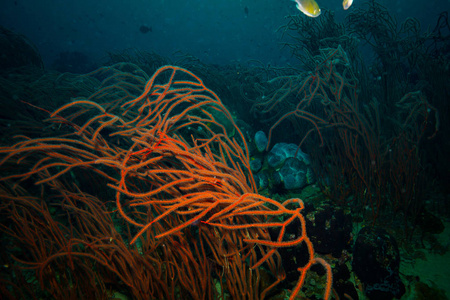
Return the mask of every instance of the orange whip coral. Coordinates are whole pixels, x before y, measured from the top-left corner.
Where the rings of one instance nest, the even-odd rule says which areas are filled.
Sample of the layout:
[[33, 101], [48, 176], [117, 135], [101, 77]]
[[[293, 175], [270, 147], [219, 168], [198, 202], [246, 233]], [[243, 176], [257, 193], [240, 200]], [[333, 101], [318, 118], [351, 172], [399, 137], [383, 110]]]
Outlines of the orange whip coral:
[[[86, 227], [60, 250], [29, 264], [42, 272], [58, 259], [67, 256], [70, 266], [74, 257], [81, 256], [96, 261], [113, 273], [124, 277], [122, 269], [110, 262], [115, 255], [105, 255], [108, 248], [123, 254], [123, 264], [134, 265], [131, 258], [147, 253], [151, 262], [147, 269], [155, 268], [152, 278], [159, 278], [162, 292], [152, 292], [153, 297], [176, 298], [175, 284], [183, 287], [194, 298], [204, 298], [216, 293], [224, 297], [224, 290], [231, 294], [233, 299], [262, 299], [268, 291], [285, 278], [277, 248], [294, 246], [304, 243], [308, 246], [309, 263], [298, 269], [301, 277], [291, 295], [291, 299], [297, 295], [304, 283], [306, 274], [312, 265], [321, 264], [326, 270], [325, 298], [329, 298], [331, 289], [331, 268], [323, 259], [315, 257], [312, 244], [306, 233], [305, 220], [302, 214], [303, 202], [299, 199], [291, 199], [281, 203], [258, 194], [249, 163], [248, 149], [244, 136], [235, 123], [232, 116], [215, 93], [207, 88], [197, 76], [187, 70], [173, 66], [160, 67], [151, 78], [131, 64], [121, 64], [96, 71], [88, 76], [106, 76], [100, 89], [88, 99], [76, 99], [53, 112], [48, 121], [66, 125], [72, 133], [57, 137], [34, 139], [25, 138], [11, 147], [2, 147], [0, 165], [14, 162], [31, 165], [26, 172], [4, 176], [1, 181], [9, 184], [11, 190], [18, 189], [21, 181], [33, 179], [37, 185], [50, 187], [65, 199], [75, 196], [85, 204], [79, 208], [65, 200], [67, 207], [83, 215], [84, 222], [112, 223], [96, 214], [91, 215], [78, 211], [99, 201], [82, 194], [83, 186], [73, 181], [76, 191], [69, 191], [67, 178], [76, 176], [73, 172], [86, 172], [88, 178], [102, 178], [108, 194], [114, 193], [114, 210], [127, 222], [129, 246], [124, 246], [128, 239], [108, 238], [91, 228], [86, 233]], [[276, 279], [273, 284], [262, 286], [259, 267], [264, 263]], [[290, 241], [285, 235], [286, 227], [296, 220], [301, 224], [298, 237]], [[145, 294], [133, 282], [123, 277], [123, 282], [133, 290], [133, 295], [144, 298]], [[213, 280], [211, 262], [221, 270], [215, 277], [223, 287], [218, 291]], [[69, 250], [76, 244], [84, 244], [84, 249]], [[139, 97], [134, 96], [142, 86], [145, 90]], [[270, 238], [269, 229], [277, 233], [275, 239]], [[8, 196], [9, 201], [18, 201], [19, 197]], [[208, 291], [202, 296], [199, 290]]]

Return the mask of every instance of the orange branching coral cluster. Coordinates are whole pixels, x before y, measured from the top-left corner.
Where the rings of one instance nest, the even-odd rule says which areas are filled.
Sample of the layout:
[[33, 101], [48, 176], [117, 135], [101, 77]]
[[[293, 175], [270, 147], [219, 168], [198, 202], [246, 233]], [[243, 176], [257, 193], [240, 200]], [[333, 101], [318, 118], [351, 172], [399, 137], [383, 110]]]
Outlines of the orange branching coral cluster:
[[[259, 195], [250, 169], [248, 149], [243, 135], [216, 94], [205, 87], [199, 78], [187, 70], [173, 66], [162, 67], [150, 78], [133, 65], [121, 64], [108, 68], [104, 68], [88, 75], [104, 78], [100, 89], [88, 99], [77, 99], [53, 112], [49, 120], [71, 132], [54, 138], [24, 139], [13, 146], [0, 148], [1, 166], [15, 162], [31, 166], [23, 173], [4, 176], [1, 180], [9, 185], [2, 193], [6, 203], [1, 208], [13, 214], [16, 227], [2, 229], [33, 251], [33, 242], [26, 237], [20, 237], [19, 206], [21, 210], [38, 210], [49, 219], [46, 207], [29, 207], [25, 204], [39, 199], [25, 199], [24, 193], [18, 193], [21, 182], [32, 179], [40, 187], [42, 196], [59, 199], [62, 207], [76, 220], [62, 241], [59, 248], [54, 246], [44, 255], [18, 261], [38, 269], [40, 278], [54, 274], [50, 270], [57, 263], [73, 267], [75, 259], [82, 257], [97, 263], [107, 272], [114, 274], [129, 288], [135, 298], [151, 297], [172, 299], [185, 292], [195, 299], [224, 298], [226, 292], [234, 299], [262, 299], [268, 291], [285, 278], [277, 248], [295, 246], [305, 242], [310, 261], [299, 269], [300, 278], [290, 297], [295, 298], [303, 285], [306, 274], [312, 265], [321, 264], [326, 270], [325, 298], [329, 298], [331, 287], [331, 268], [323, 259], [315, 257], [313, 247], [306, 233], [305, 221], [302, 215], [303, 203], [300, 199], [291, 199], [281, 203]], [[111, 216], [111, 209], [125, 220], [126, 233], [120, 233]], [[59, 228], [47, 219], [46, 224], [34, 220], [30, 223], [42, 225], [47, 233], [42, 239], [52, 239], [50, 232]], [[299, 233], [294, 239], [285, 235], [286, 227], [294, 221], [300, 223]], [[273, 285], [261, 280], [262, 264], [274, 277]], [[134, 96], [142, 86], [145, 91], [139, 96]], [[133, 271], [135, 267], [137, 275], [132, 279]]]

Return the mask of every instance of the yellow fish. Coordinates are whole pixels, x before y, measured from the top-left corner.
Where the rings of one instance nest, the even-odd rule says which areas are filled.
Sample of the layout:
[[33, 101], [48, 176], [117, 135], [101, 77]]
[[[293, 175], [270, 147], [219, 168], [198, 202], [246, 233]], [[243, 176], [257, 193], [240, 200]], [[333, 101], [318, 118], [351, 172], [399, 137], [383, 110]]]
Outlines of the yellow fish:
[[344, 10], [346, 10], [352, 5], [353, 1], [354, 0], [343, 0], [343, 4], [342, 2]]
[[[292, 0], [297, 3], [296, 7], [302, 12], [306, 15], [310, 17], [317, 17], [320, 15], [321, 11], [318, 5], [315, 0]], [[353, 1], [351, 0], [344, 0], [344, 2], [347, 1]]]

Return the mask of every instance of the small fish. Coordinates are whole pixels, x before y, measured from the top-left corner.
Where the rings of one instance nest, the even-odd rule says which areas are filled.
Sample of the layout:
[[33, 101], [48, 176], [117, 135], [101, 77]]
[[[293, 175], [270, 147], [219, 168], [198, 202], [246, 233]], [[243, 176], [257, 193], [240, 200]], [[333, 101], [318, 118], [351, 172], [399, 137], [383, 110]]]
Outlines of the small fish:
[[[297, 3], [296, 7], [302, 12], [306, 15], [310, 17], [318, 17], [321, 13], [321, 11], [318, 5], [315, 0], [292, 0]], [[343, 0], [346, 1], [353, 1], [351, 0]]]
[[342, 3], [344, 10], [347, 10], [352, 5], [353, 1], [354, 0], [343, 0], [343, 3]]
[[152, 32], [152, 27], [149, 27], [145, 25], [141, 25], [143, 26], [140, 26], [139, 31], [144, 34], [149, 33], [147, 32]]

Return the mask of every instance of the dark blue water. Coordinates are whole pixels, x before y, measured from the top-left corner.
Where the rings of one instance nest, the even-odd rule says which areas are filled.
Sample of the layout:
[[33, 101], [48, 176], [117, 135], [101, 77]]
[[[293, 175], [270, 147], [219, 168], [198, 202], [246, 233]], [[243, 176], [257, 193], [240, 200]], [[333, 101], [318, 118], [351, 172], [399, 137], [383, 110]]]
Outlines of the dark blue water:
[[[36, 44], [46, 64], [50, 65], [62, 52], [81, 52], [96, 60], [101, 59], [107, 51], [117, 51], [129, 48], [151, 51], [164, 55], [170, 55], [178, 51], [196, 56], [206, 63], [226, 64], [232, 61], [243, 61], [254, 59], [274, 65], [284, 65], [292, 60], [289, 51], [280, 47], [280, 33], [276, 30], [285, 23], [284, 16], [298, 13], [294, 2], [289, 0], [140, 0], [129, 1], [107, 0], [92, 1], [88, 0], [70, 1], [42, 0], [2, 0], [0, 6], [0, 25], [26, 35]], [[379, 1], [402, 21], [407, 17], [414, 17], [420, 20], [424, 28], [428, 25], [434, 25], [438, 13], [449, 9], [450, 3], [446, 0], [414, 1], [384, 1]], [[347, 12], [343, 11], [341, 1], [337, 0], [318, 0], [321, 9], [330, 9], [335, 11], [338, 20], [342, 20]], [[364, 1], [355, 0], [350, 10], [359, 7]], [[145, 34], [139, 29], [144, 25], [148, 30]]]

